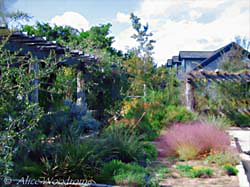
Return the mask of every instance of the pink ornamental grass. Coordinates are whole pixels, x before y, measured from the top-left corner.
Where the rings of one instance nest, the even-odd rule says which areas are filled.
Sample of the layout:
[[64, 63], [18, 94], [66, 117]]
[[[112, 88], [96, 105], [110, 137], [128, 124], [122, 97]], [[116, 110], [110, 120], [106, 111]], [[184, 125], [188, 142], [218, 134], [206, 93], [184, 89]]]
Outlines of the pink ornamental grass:
[[160, 143], [158, 144], [160, 150], [164, 150], [159, 154], [162, 156], [170, 156], [177, 155], [186, 159], [191, 159], [199, 155], [199, 154], [208, 153], [213, 150], [214, 151], [224, 151], [230, 147], [230, 138], [228, 134], [212, 125], [200, 123], [195, 123], [191, 124], [177, 124], [173, 126], [165, 133], [159, 138]]

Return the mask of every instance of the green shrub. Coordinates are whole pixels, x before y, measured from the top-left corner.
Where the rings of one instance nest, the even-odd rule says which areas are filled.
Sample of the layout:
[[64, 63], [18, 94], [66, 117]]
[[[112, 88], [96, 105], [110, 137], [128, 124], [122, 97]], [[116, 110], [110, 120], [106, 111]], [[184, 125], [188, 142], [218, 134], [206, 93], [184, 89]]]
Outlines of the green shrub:
[[184, 165], [177, 165], [177, 167], [176, 167], [183, 175], [188, 177], [193, 178], [200, 177], [198, 178], [205, 177], [211, 177], [213, 173], [213, 171], [211, 169], [197, 166], [192, 167], [194, 166]]
[[198, 178], [205, 177], [211, 177], [213, 173], [213, 171], [211, 169], [207, 168], [195, 169], [193, 168], [190, 173], [189, 176], [189, 177], [193, 178], [200, 177]]
[[118, 160], [111, 160], [113, 161], [104, 164], [99, 176], [99, 180], [103, 182], [104, 183], [108, 183], [121, 185], [136, 186], [144, 186], [148, 183], [149, 177], [149, 171], [145, 168], [142, 167], [135, 163], [131, 163], [127, 164], [122, 162]]
[[25, 160], [25, 161], [17, 163], [14, 172], [15, 170], [15, 176], [21, 177], [26, 176], [30, 176], [32, 178], [38, 178], [42, 176], [42, 174], [43, 176], [42, 171], [45, 169], [42, 164], [34, 161], [29, 160]]
[[[120, 121], [125, 124], [135, 129], [139, 134], [143, 134], [145, 140], [152, 140], [159, 136], [160, 132], [165, 126], [173, 123], [190, 121], [196, 119], [196, 115], [189, 111], [184, 107], [176, 106], [170, 103], [162, 98], [161, 93], [155, 93], [156, 96], [149, 95], [144, 99], [135, 99], [130, 102], [126, 101], [122, 111], [124, 118]], [[157, 96], [158, 94], [161, 96]]]
[[217, 116], [213, 115], [209, 115], [207, 116], [200, 116], [199, 119], [201, 121], [204, 123], [214, 125], [218, 128], [224, 130], [228, 129], [228, 128], [234, 124], [229, 118], [225, 117]]
[[137, 162], [146, 165], [147, 161], [156, 159], [157, 153], [156, 148], [152, 145], [150, 143], [144, 142], [142, 137], [137, 135], [132, 129], [127, 128], [123, 125], [113, 125], [108, 128], [103, 129], [100, 135], [88, 136], [79, 138], [78, 130], [74, 128], [69, 128], [67, 133], [63, 133], [60, 137], [42, 137], [41, 141], [37, 141], [36, 143], [27, 143], [21, 146], [22, 149], [19, 149], [18, 156], [14, 159], [19, 160], [18, 166], [15, 167], [15, 172], [17, 177], [28, 176], [34, 176], [35, 178], [44, 177], [63, 178], [67, 177], [76, 178], [87, 178], [85, 179], [94, 178], [98, 174], [104, 162], [108, 162], [112, 160], [120, 160], [126, 163], [131, 162]]
[[190, 169], [191, 171], [193, 167], [188, 165], [177, 165], [176, 168], [180, 171], [185, 173], [190, 171]]
[[214, 163], [220, 166], [228, 164], [233, 165], [237, 165], [240, 161], [239, 155], [234, 151], [227, 150], [223, 152], [219, 152], [209, 155], [205, 160], [209, 162], [210, 163]]
[[156, 160], [157, 156], [157, 148], [155, 147], [156, 146], [148, 143], [147, 142], [144, 146], [144, 150], [148, 160], [153, 161], [151, 160]]
[[[177, 105], [181, 104], [180, 97], [179, 88], [175, 86], [171, 85], [171, 88], [166, 88], [162, 90], [156, 90], [158, 91], [153, 90], [149, 90], [149, 91], [145, 99], [147, 103], [154, 103], [156, 101], [166, 106], [167, 105]], [[173, 81], [175, 80], [170, 80]]]
[[[18, 155], [15, 159], [17, 164], [14, 171], [16, 177], [30, 176], [35, 178], [46, 177], [52, 177], [56, 179], [65, 179], [69, 177], [73, 179], [81, 179], [79, 178], [91, 179], [98, 171], [102, 164], [102, 159], [104, 154], [104, 150], [98, 150], [98, 145], [94, 138], [85, 138], [84, 141], [80, 141], [79, 138], [69, 137], [62, 137], [56, 140], [49, 139], [44, 140], [46, 141], [50, 141], [50, 143], [46, 143], [34, 144], [39, 146], [36, 148], [32, 147], [28, 149], [24, 149], [19, 151]], [[26, 150], [30, 152], [27, 155], [23, 152]], [[26, 144], [32, 146], [33, 144]], [[49, 144], [50, 146], [46, 145]]]
[[170, 169], [165, 167], [166, 166], [158, 168], [157, 168], [155, 172], [156, 174], [156, 176], [154, 177], [158, 178], [158, 180], [164, 179], [163, 178], [167, 175], [165, 174], [170, 173]]
[[230, 177], [232, 175], [236, 176], [238, 173], [239, 172], [237, 168], [231, 165], [224, 165], [223, 168], [227, 173]]
[[70, 177], [73, 179], [77, 179], [81, 178], [88, 179], [92, 178], [98, 172], [98, 168], [100, 168], [102, 164], [102, 160], [101, 159], [103, 155], [103, 151], [97, 150], [97, 145], [94, 139], [90, 138], [85, 138], [83, 142], [79, 141], [61, 142], [54, 144], [54, 149], [50, 155], [41, 159], [41, 162], [44, 169], [42, 170], [43, 176], [48, 177], [58, 178], [62, 179]]
[[242, 114], [238, 112], [231, 112], [227, 114], [228, 118], [234, 122], [237, 126], [244, 127], [249, 127], [250, 125], [250, 115], [244, 114]]
[[189, 111], [184, 107], [171, 105], [166, 108], [167, 115], [166, 116], [166, 123], [168, 124], [182, 122], [186, 122], [191, 121], [196, 119], [196, 115], [193, 113]]
[[105, 129], [101, 132], [100, 137], [98, 144], [99, 144], [99, 149], [104, 150], [105, 150], [106, 154], [105, 156], [105, 160], [108, 161], [115, 159], [116, 160], [120, 160], [126, 163], [136, 161], [144, 160], [146, 155], [144, 148], [147, 143], [142, 142], [143, 138], [142, 136], [138, 136], [133, 130], [133, 129], [125, 127], [124, 125], [120, 125], [116, 124], [117, 125], [112, 125], [108, 128]]

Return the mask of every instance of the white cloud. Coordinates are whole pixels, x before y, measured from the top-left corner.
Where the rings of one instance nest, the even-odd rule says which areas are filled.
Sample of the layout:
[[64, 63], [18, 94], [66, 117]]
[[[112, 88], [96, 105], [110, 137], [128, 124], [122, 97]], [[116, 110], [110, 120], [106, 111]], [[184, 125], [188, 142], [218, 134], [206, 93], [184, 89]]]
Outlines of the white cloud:
[[51, 24], [55, 24], [61, 26], [70, 26], [79, 30], [83, 30], [82, 29], [85, 31], [89, 29], [89, 23], [87, 19], [80, 14], [76, 12], [65, 12], [64, 14], [60, 16], [56, 16], [53, 18], [52, 18], [50, 22]]
[[123, 51], [125, 51], [129, 48], [133, 47], [137, 45], [134, 39], [131, 38], [131, 37], [134, 33], [134, 29], [133, 31], [132, 27], [130, 27], [128, 28], [123, 31], [119, 33], [119, 35], [114, 38], [116, 38], [116, 42], [113, 44], [113, 48], [114, 47]]
[[123, 12], [118, 12], [116, 15], [116, 21], [119, 23], [129, 23], [130, 21], [130, 15], [122, 13]]
[[[168, 58], [178, 54], [179, 50], [214, 50], [227, 44], [234, 39], [235, 35], [246, 36], [250, 39], [250, 10], [242, 11], [245, 7], [250, 7], [250, 2], [246, 0], [185, 0], [173, 0], [169, 1], [161, 0], [143, 0], [140, 7], [135, 13], [137, 15], [141, 18], [143, 23], [148, 22], [150, 30], [153, 32], [154, 38], [156, 41], [154, 50], [155, 54], [154, 56], [158, 64], [164, 64]], [[126, 45], [132, 46], [136, 43], [130, 38], [131, 34], [134, 30], [130, 27], [119, 33], [115, 46], [120, 49], [124, 49]], [[200, 42], [201, 39], [208, 42]]]

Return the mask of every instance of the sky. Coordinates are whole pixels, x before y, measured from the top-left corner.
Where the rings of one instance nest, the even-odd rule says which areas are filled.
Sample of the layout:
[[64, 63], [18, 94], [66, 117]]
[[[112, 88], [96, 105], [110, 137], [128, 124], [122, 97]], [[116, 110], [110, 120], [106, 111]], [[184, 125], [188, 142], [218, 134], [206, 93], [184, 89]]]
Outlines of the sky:
[[165, 64], [168, 58], [178, 55], [179, 51], [190, 50], [215, 50], [225, 45], [234, 40], [235, 36], [245, 37], [250, 40], [250, 0], [10, 0], [11, 4], [7, 7], [9, 11], [21, 10], [33, 16], [32, 24], [37, 21], [60, 25], [68, 25], [78, 29], [88, 30], [92, 26], [108, 23], [112, 24], [110, 35], [115, 36], [115, 41], [112, 46], [125, 52], [128, 49], [136, 46], [136, 42], [130, 37], [134, 34], [129, 17], [132, 12], [140, 18], [143, 24], [149, 23], [149, 29], [153, 34], [152, 39], [156, 40], [154, 47], [154, 57], [155, 61], [158, 65]]

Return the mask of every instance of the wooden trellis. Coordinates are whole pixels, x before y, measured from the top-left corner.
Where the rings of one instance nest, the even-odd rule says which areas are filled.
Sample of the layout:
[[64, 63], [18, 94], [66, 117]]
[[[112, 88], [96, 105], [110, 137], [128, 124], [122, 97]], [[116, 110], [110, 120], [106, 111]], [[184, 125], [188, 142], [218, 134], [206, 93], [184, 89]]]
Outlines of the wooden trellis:
[[[20, 57], [26, 57], [30, 52], [33, 56], [39, 60], [35, 64], [30, 67], [30, 71], [38, 71], [39, 66], [38, 65], [42, 59], [46, 59], [51, 53], [53, 51], [58, 59], [63, 58], [63, 62], [58, 62], [58, 65], [64, 66], [73, 67], [77, 70], [77, 100], [76, 102], [78, 106], [86, 107], [85, 98], [83, 74], [86, 65], [88, 65], [99, 62], [97, 58], [93, 56], [85, 54], [81, 51], [77, 50], [71, 50], [67, 47], [58, 44], [54, 41], [49, 41], [44, 37], [40, 37], [30, 36], [26, 33], [18, 32], [11, 33], [8, 29], [0, 27], [0, 41], [4, 41], [4, 48], [12, 53], [16, 53]], [[38, 88], [35, 89], [31, 95], [31, 100], [34, 102], [38, 102]], [[38, 84], [38, 82], [34, 80], [34, 84]], [[70, 57], [65, 57], [67, 53]]]
[[[195, 71], [188, 74], [186, 80], [186, 94], [185, 92], [186, 98], [186, 105], [188, 110], [193, 111], [194, 111], [195, 100], [194, 95], [195, 86], [195, 82], [199, 80], [204, 80], [216, 82], [223, 82], [227, 81], [234, 82], [239, 82], [243, 83], [246, 82], [250, 82], [250, 71], [248, 71], [241, 73], [236, 73], [218, 72], [220, 71], [212, 72], [206, 71], [200, 70], [202, 71]], [[246, 108], [242, 109], [240, 109], [237, 111], [244, 113], [250, 114], [250, 108]]]

